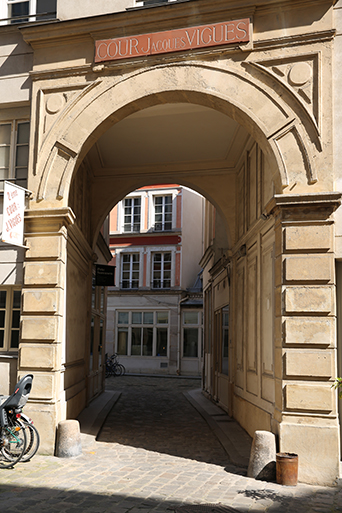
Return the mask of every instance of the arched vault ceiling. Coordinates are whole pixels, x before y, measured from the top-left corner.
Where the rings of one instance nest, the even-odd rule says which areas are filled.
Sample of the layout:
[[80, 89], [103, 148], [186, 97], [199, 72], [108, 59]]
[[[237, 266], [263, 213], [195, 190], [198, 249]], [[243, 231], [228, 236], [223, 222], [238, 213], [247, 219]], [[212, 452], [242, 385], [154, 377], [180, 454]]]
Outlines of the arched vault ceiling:
[[207, 107], [185, 104], [165, 104], [152, 107], [138, 112], [126, 118], [113, 126], [105, 133], [100, 138], [90, 151], [88, 155], [94, 174], [99, 176], [114, 170], [118, 171], [129, 168], [148, 167], [155, 167], [159, 165], [172, 164], [177, 167], [182, 164], [195, 169], [206, 164], [220, 168], [234, 168], [240, 156], [248, 138], [248, 133], [235, 121], [221, 113]]

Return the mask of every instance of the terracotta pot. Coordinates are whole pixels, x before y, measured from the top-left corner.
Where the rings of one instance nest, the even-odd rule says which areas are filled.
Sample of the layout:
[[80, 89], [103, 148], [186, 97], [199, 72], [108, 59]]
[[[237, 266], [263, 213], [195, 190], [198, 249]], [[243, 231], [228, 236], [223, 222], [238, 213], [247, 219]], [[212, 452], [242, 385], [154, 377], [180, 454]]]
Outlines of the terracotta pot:
[[298, 479], [298, 455], [293, 453], [276, 453], [276, 479], [277, 483], [282, 485], [289, 486], [296, 486]]

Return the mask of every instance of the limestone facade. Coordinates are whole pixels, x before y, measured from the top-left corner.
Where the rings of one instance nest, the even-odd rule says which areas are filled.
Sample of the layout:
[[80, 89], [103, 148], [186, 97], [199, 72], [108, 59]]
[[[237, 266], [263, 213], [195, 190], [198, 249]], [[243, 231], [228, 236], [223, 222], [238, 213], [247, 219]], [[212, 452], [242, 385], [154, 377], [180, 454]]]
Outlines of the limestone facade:
[[[27, 250], [2, 249], [17, 279], [8, 285], [22, 287], [21, 335], [18, 356], [18, 375], [33, 371], [34, 381], [30, 410], [42, 434], [44, 452], [53, 452], [57, 421], [75, 417], [92, 397], [102, 390], [100, 335], [105, 323], [104, 296], [92, 290], [93, 263], [110, 258], [98, 233], [111, 208], [134, 189], [156, 183], [178, 183], [195, 189], [210, 201], [202, 261], [206, 301], [204, 389], [251, 433], [260, 428], [277, 434], [281, 451], [299, 452], [299, 480], [314, 483], [332, 483], [339, 473], [340, 435], [336, 392], [330, 388], [337, 373], [338, 347], [335, 261], [341, 258], [340, 169], [340, 117], [341, 2], [330, 0], [306, 1], [192, 0], [161, 3], [118, 1], [116, 13], [108, 10], [108, 2], [86, 2], [79, 16], [65, 0], [57, 0], [57, 21], [1, 25], [0, 43], [3, 73], [0, 82], [1, 124], [31, 122], [28, 164], [28, 189], [33, 192], [27, 208], [25, 231]], [[134, 37], [185, 28], [190, 39], [198, 36], [200, 45], [190, 49], [95, 62], [95, 41]], [[248, 20], [248, 41], [209, 45], [208, 38], [216, 37], [213, 24], [221, 24], [229, 34], [236, 20]], [[3, 351], [0, 364], [6, 366], [6, 356], [17, 356], [16, 351]], [[6, 265], [1, 266], [2, 285], [6, 286]], [[128, 123], [130, 137], [120, 139]], [[91, 337], [97, 325], [97, 341]], [[180, 137], [184, 125], [190, 129]]]

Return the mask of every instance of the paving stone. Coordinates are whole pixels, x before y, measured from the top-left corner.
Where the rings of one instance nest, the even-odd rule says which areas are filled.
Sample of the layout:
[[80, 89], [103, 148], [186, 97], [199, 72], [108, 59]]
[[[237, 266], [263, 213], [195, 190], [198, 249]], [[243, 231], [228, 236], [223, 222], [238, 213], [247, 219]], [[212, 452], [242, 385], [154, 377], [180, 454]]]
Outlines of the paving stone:
[[333, 488], [313, 487], [301, 484], [291, 489], [272, 483], [258, 481], [246, 477], [246, 469], [229, 463], [227, 454], [207, 424], [184, 396], [182, 392], [200, 386], [197, 379], [155, 378], [144, 378], [125, 376], [120, 378], [109, 378], [108, 387], [122, 392], [120, 399], [108, 417], [97, 442], [88, 435], [82, 435], [86, 445], [83, 455], [74, 460], [61, 460], [53, 457], [36, 456], [28, 463], [17, 465], [14, 470], [0, 470], [0, 511], [6, 513], [22, 511], [26, 513], [78, 513], [171, 513], [180, 505], [219, 503], [234, 507], [243, 513], [261, 511], [285, 513], [308, 513], [314, 511], [328, 513], [342, 512], [342, 485]]

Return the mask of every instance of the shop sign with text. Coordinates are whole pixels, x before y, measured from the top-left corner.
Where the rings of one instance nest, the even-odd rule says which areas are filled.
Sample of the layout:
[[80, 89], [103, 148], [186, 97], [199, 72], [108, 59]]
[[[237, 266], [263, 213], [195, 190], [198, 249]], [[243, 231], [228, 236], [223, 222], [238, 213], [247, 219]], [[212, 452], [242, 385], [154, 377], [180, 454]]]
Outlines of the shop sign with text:
[[216, 46], [243, 43], [248, 42], [250, 38], [249, 33], [250, 19], [244, 19], [194, 27], [127, 37], [95, 41], [95, 62], [100, 62], [123, 59], [158, 54], [162, 54], [172, 52], [183, 51]]
[[9, 182], [5, 181], [4, 186], [3, 209], [3, 218], [2, 241], [9, 244], [22, 246], [23, 244], [24, 221], [25, 199], [25, 189]]

